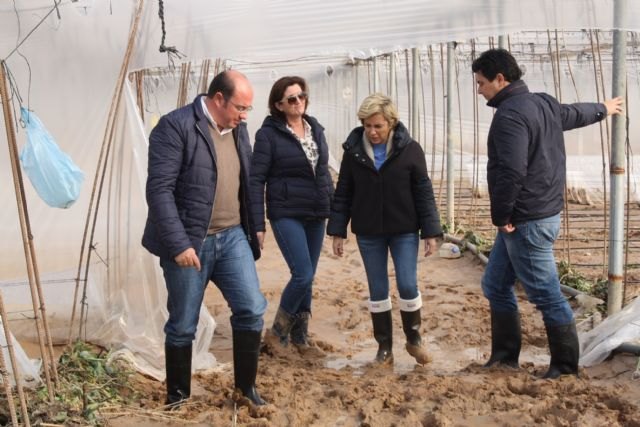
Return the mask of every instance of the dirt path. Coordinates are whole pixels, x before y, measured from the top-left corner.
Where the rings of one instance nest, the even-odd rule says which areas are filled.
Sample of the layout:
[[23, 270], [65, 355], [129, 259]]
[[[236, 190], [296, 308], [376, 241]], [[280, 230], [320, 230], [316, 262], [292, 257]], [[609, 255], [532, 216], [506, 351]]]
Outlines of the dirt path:
[[[484, 369], [480, 366], [488, 357], [490, 341], [489, 309], [479, 287], [483, 266], [469, 253], [454, 261], [432, 257], [419, 261], [420, 288], [423, 299], [423, 334], [434, 360], [427, 366], [417, 366], [405, 351], [395, 288], [392, 294], [394, 309], [394, 366], [387, 368], [370, 366], [377, 347], [373, 339], [368, 309], [366, 279], [354, 239], [347, 240], [345, 258], [339, 259], [330, 254], [331, 242], [326, 239], [314, 289], [314, 305], [310, 328], [313, 340], [327, 355], [323, 358], [304, 358], [293, 348], [261, 354], [257, 389], [270, 405], [254, 410], [244, 407], [237, 408], [237, 426], [510, 426], [640, 426], [640, 380], [631, 379], [638, 359], [623, 355], [581, 373], [581, 378], [565, 378], [555, 381], [537, 379], [548, 363], [545, 334], [540, 315], [522, 298], [523, 349], [520, 370]], [[173, 420], [153, 421], [122, 417], [111, 420], [113, 426], [143, 425], [171, 426], [185, 424], [224, 426], [233, 425], [231, 346], [228, 308], [217, 290], [211, 286], [204, 301], [219, 322], [211, 349], [221, 365], [216, 371], [195, 375], [192, 404], [171, 415]], [[265, 322], [270, 326], [277, 308], [281, 290], [288, 277], [288, 270], [270, 233], [264, 255], [258, 265], [263, 290], [269, 301]], [[141, 405], [151, 409], [159, 407], [164, 397], [164, 386], [154, 381], [143, 380], [138, 387], [147, 395]]]

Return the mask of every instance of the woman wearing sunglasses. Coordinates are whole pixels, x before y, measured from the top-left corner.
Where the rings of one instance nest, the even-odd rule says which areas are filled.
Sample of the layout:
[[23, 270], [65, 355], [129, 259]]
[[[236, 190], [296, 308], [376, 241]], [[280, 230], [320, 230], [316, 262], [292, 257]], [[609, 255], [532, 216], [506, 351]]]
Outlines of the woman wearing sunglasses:
[[323, 241], [333, 190], [333, 185], [328, 168], [328, 149], [323, 128], [316, 119], [306, 114], [309, 100], [306, 81], [299, 76], [286, 76], [275, 82], [270, 93], [268, 103], [270, 113], [256, 134], [251, 170], [251, 199], [255, 209], [254, 220], [261, 248], [265, 233], [264, 197], [266, 184], [266, 214], [281, 252], [289, 267], [291, 276], [283, 291], [273, 325], [265, 338], [273, 344], [286, 346], [290, 340], [303, 354], [320, 356], [322, 352], [316, 347], [311, 346], [308, 337], [308, 326], [311, 315], [312, 285]]
[[419, 239], [424, 239], [424, 256], [430, 256], [436, 249], [436, 239], [442, 232], [423, 150], [399, 120], [397, 110], [390, 98], [380, 94], [373, 94], [364, 99], [358, 111], [358, 117], [364, 125], [354, 129], [343, 144], [344, 152], [326, 233], [333, 236], [333, 251], [336, 256], [343, 256], [343, 240], [347, 235], [347, 225], [350, 221], [366, 271], [369, 290], [369, 309], [372, 318], [374, 337], [379, 345], [375, 361], [385, 364], [392, 364], [392, 308], [387, 267], [389, 250], [393, 260], [399, 296], [398, 302], [406, 341], [406, 349], [421, 365], [431, 361], [420, 336], [422, 299], [417, 284], [417, 261], [419, 249]]

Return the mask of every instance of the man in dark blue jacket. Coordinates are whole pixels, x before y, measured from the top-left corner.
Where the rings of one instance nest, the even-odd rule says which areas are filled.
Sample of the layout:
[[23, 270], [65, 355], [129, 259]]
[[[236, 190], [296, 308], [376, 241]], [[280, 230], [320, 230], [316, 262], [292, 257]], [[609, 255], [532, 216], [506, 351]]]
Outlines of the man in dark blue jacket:
[[232, 311], [233, 351], [235, 387], [255, 405], [265, 404], [255, 388], [261, 334], [266, 301], [260, 289], [254, 260], [260, 256], [260, 250], [255, 234], [249, 200], [249, 173], [251, 150], [245, 119], [252, 108], [253, 90], [245, 76], [236, 71], [227, 71], [217, 75], [212, 81], [207, 94], [198, 96], [193, 103], [163, 116], [150, 135], [147, 185], [146, 194], [149, 211], [142, 244], [160, 259], [167, 287], [169, 318], [165, 326], [165, 346], [167, 405], [176, 406], [190, 396], [192, 347], [206, 286], [210, 280], [218, 287]]
[[560, 229], [560, 213], [563, 207], [566, 170], [566, 159], [563, 131], [586, 126], [604, 119], [608, 115], [622, 112], [622, 100], [618, 98], [599, 103], [560, 104], [556, 99], [545, 93], [531, 93], [521, 78], [522, 72], [512, 55], [504, 49], [491, 49], [481, 54], [472, 64], [479, 93], [485, 97], [488, 106], [497, 108], [489, 131], [487, 176], [491, 207], [491, 218], [498, 231], [482, 281], [482, 289], [491, 307], [492, 345], [491, 356], [485, 367], [501, 364], [517, 368], [521, 342], [520, 322], [517, 304], [513, 289], [516, 279], [521, 282], [529, 299], [542, 313], [548, 337], [551, 359], [545, 378], [556, 378], [562, 375], [578, 373], [579, 345], [573, 313], [561, 291], [552, 247]]

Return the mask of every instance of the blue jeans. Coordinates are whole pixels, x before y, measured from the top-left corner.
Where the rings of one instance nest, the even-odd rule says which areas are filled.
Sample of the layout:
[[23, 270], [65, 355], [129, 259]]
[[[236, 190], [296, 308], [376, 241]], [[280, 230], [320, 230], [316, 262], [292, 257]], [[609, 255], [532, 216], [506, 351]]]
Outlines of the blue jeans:
[[312, 219], [283, 218], [270, 221], [278, 245], [291, 273], [291, 277], [284, 290], [281, 297], [280, 306], [284, 311], [291, 315], [303, 312], [311, 312], [312, 292], [312, 284], [315, 274], [324, 238], [326, 221], [322, 219]]
[[529, 300], [541, 311], [545, 325], [550, 326], [566, 325], [573, 321], [573, 313], [566, 299], [561, 292], [553, 250], [553, 246], [560, 229], [560, 214], [515, 225], [516, 229], [513, 233], [498, 232], [494, 245], [491, 251], [488, 264], [482, 279], [482, 288], [485, 296], [489, 301], [492, 310], [500, 312], [512, 312], [518, 310], [514, 289], [516, 278], [521, 282]]
[[172, 346], [179, 347], [190, 345], [194, 339], [205, 289], [210, 279], [218, 287], [231, 310], [231, 325], [233, 330], [241, 330], [262, 331], [264, 314], [267, 302], [260, 290], [254, 259], [246, 236], [241, 226], [236, 226], [211, 235], [207, 236], [198, 254], [201, 265], [201, 271], [197, 271], [195, 267], [179, 267], [173, 259], [161, 259], [160, 263], [163, 271], [168, 292], [167, 308], [169, 312], [169, 318], [164, 328], [166, 336], [165, 343]]
[[371, 236], [357, 235], [356, 237], [359, 249], [364, 265], [367, 277], [371, 302], [385, 300], [389, 297], [388, 260], [388, 254], [390, 250], [394, 265], [397, 285], [400, 298], [404, 300], [414, 300], [419, 294], [417, 284], [417, 261], [419, 245], [419, 238], [418, 233], [407, 233], [403, 234], [382, 235]]

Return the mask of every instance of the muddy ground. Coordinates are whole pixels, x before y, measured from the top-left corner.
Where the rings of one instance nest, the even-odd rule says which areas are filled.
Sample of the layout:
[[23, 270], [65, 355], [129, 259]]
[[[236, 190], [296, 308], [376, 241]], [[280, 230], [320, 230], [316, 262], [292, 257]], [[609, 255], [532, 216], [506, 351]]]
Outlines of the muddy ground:
[[[416, 365], [405, 350], [396, 290], [392, 291], [394, 330], [394, 363], [391, 368], [371, 365], [377, 348], [367, 307], [368, 295], [364, 271], [354, 238], [346, 242], [344, 258], [332, 256], [330, 239], [326, 239], [314, 287], [313, 316], [309, 327], [313, 341], [325, 356], [303, 356], [293, 347], [282, 350], [267, 347], [261, 355], [257, 386], [268, 406], [256, 409], [235, 405], [232, 397], [231, 335], [226, 304], [215, 287], [208, 288], [205, 303], [219, 323], [210, 350], [221, 364], [214, 371], [195, 374], [191, 402], [178, 411], [165, 415], [159, 410], [164, 400], [164, 384], [138, 376], [135, 380], [136, 388], [143, 397], [139, 403], [147, 413], [137, 410], [111, 411], [109, 425], [121, 427], [137, 425], [162, 426], [194, 425], [237, 426], [632, 426], [640, 426], [640, 379], [634, 379], [638, 357], [618, 355], [596, 367], [581, 369], [580, 378], [568, 377], [553, 381], [541, 379], [549, 360], [543, 323], [538, 312], [520, 295], [523, 331], [523, 347], [520, 370], [481, 368], [490, 351], [490, 322], [488, 306], [479, 286], [483, 266], [471, 253], [465, 252], [461, 258], [452, 260], [433, 256], [419, 261], [419, 281], [424, 305], [422, 332], [434, 361], [425, 366]], [[270, 326], [277, 308], [281, 291], [288, 278], [288, 271], [272, 236], [268, 233], [264, 254], [258, 265], [263, 290], [269, 302], [265, 323]]]

